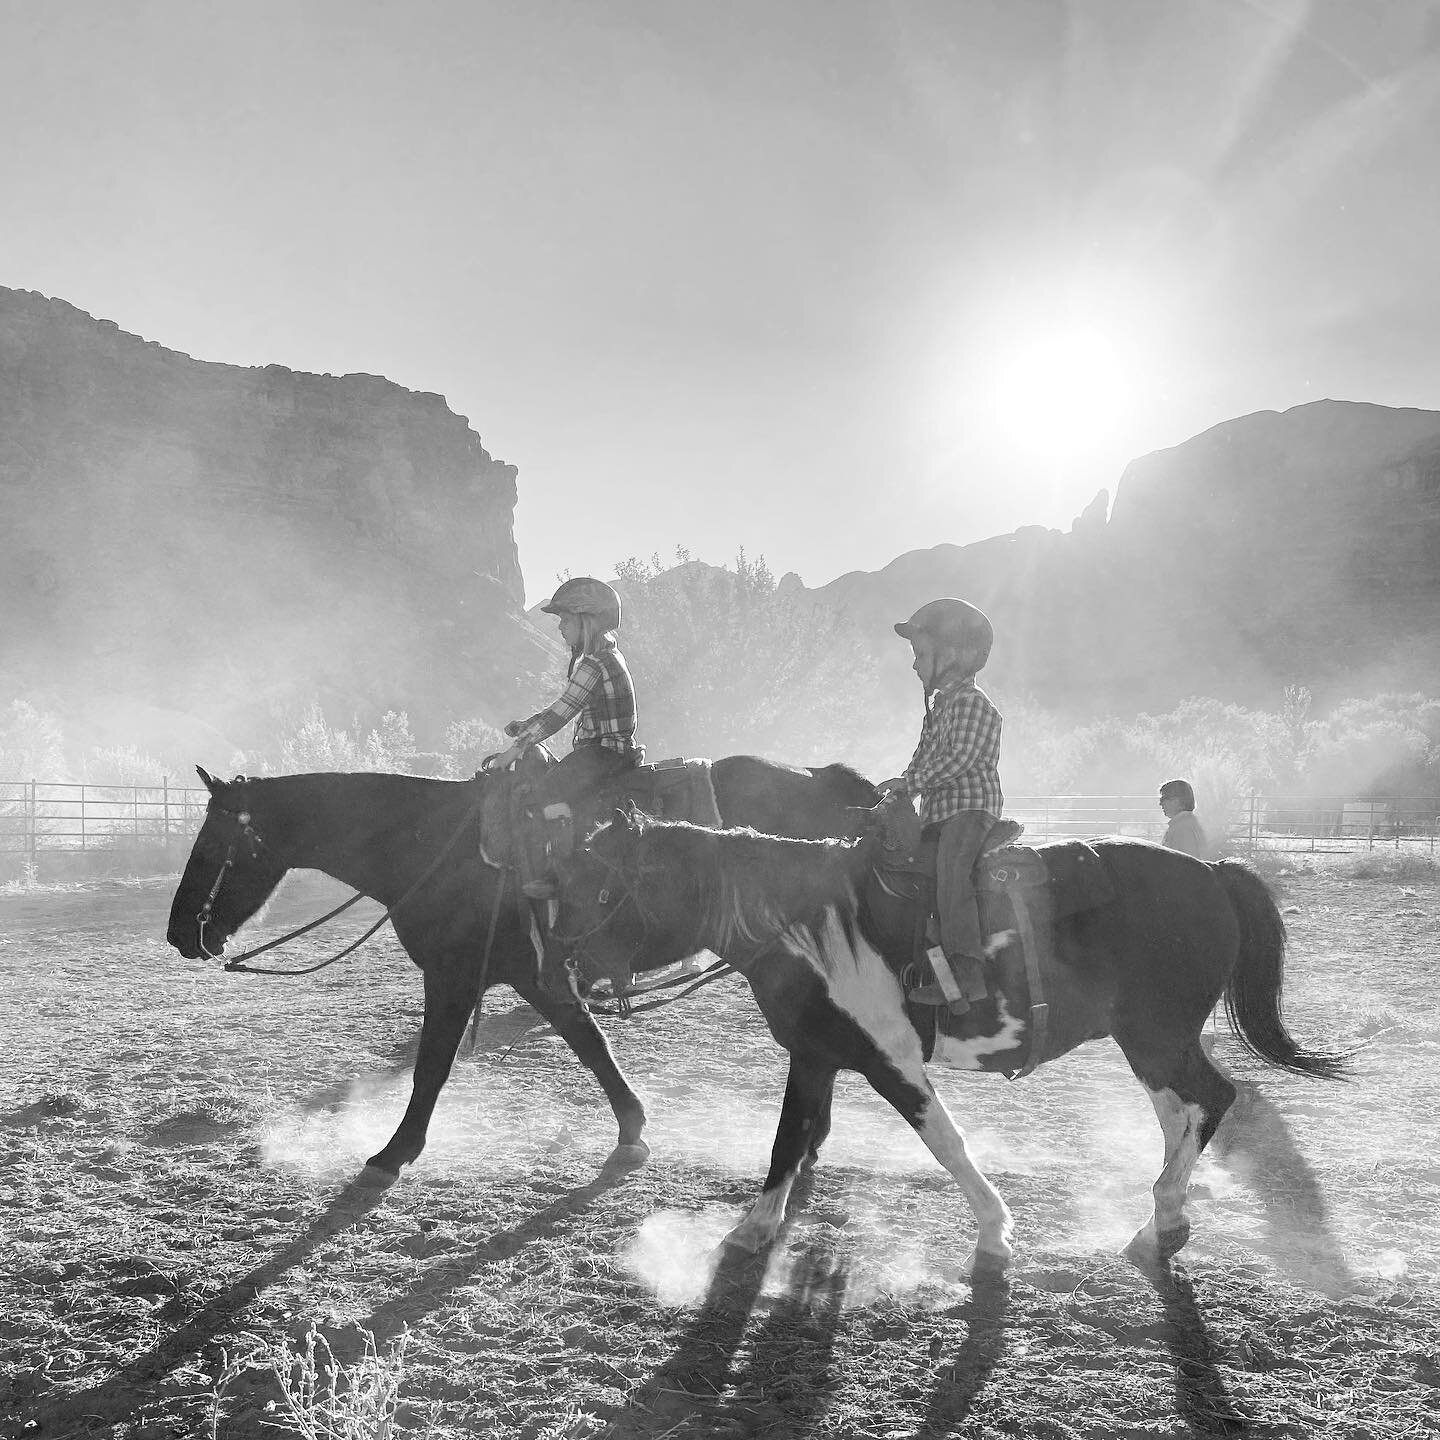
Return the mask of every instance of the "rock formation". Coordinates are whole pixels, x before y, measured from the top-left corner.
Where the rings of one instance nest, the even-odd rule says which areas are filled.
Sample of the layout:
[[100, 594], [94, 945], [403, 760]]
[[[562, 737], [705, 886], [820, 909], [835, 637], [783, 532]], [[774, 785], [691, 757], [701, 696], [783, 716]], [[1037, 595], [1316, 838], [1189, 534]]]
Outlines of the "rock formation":
[[1382, 689], [1440, 691], [1440, 413], [1325, 400], [1279, 413], [1266, 411], [1220, 425], [1178, 446], [1137, 459], [1125, 470], [1107, 520], [1103, 491], [1067, 533], [1035, 527], [965, 546], [943, 545], [902, 555], [877, 573], [853, 572], [813, 592], [818, 599], [845, 606], [900, 684], [907, 657], [887, 644], [888, 625], [936, 594], [966, 595], [992, 612], [1001, 636], [986, 676], [1009, 695], [1025, 695], [1072, 714], [1167, 709], [1193, 693], [1274, 707], [1287, 683], [1306, 684], [1320, 701]]
[[101, 741], [143, 743], [105, 723], [140, 702], [212, 726], [241, 746], [265, 742], [289, 713], [317, 698], [334, 723], [371, 722], [387, 708], [408, 710], [432, 744], [453, 716], [505, 717], [526, 675], [549, 668], [551, 645], [522, 618], [523, 589], [513, 533], [517, 469], [492, 458], [468, 423], [438, 395], [414, 393], [375, 375], [328, 376], [196, 361], [38, 294], [0, 289], [0, 677], [0, 689], [49, 699]]
[[[196, 361], [34, 293], [0, 289], [0, 704], [20, 695], [59, 711], [89, 743], [139, 743], [164, 732], [172, 755], [188, 733], [216, 765], [216, 735], [239, 747], [264, 746], [313, 699], [335, 724], [371, 726], [386, 709], [407, 710], [422, 748], [436, 748], [451, 718], [506, 719], [552, 688], [560, 657], [548, 618], [539, 630], [526, 619], [513, 528], [517, 470], [493, 458], [446, 401], [370, 375], [324, 376]], [[935, 595], [965, 594], [992, 612], [1001, 636], [986, 676], [1002, 694], [1027, 697], [1072, 715], [1166, 709], [1192, 693], [1275, 707], [1286, 683], [1308, 684], [1319, 701], [1384, 688], [1440, 690], [1440, 413], [1328, 401], [1236, 419], [1128, 466], [1112, 505], [1102, 491], [1066, 533], [1034, 526], [965, 546], [940, 545], [808, 591], [790, 574], [779, 583], [787, 598], [845, 608], [875, 658], [875, 694], [892, 696], [895, 715], [865, 712], [876, 732], [909, 732], [914, 680], [890, 625]]]

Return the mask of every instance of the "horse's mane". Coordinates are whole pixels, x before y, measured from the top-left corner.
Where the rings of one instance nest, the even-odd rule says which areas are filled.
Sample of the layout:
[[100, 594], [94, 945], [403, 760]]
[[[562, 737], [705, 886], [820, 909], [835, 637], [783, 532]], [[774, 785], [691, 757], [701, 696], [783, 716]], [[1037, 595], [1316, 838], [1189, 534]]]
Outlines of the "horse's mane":
[[878, 801], [880, 794], [879, 788], [858, 770], [843, 762], [835, 762], [819, 767], [807, 767], [809, 773], [818, 780], [827, 779], [852, 790], [855, 798], [863, 798], [871, 803]]
[[804, 767], [816, 778], [827, 775], [845, 779], [857, 785], [874, 789], [873, 782], [852, 766], [843, 762], [833, 762], [822, 766], [812, 766]]
[[853, 842], [778, 838], [747, 829], [709, 830], [682, 822], [655, 822], [644, 827], [637, 846], [638, 884], [644, 885], [663, 872], [671, 885], [679, 875], [693, 888], [696, 946], [724, 954], [738, 943], [760, 950], [801, 928], [816, 933], [833, 912], [848, 929], [855, 921], [859, 877], [868, 863]]

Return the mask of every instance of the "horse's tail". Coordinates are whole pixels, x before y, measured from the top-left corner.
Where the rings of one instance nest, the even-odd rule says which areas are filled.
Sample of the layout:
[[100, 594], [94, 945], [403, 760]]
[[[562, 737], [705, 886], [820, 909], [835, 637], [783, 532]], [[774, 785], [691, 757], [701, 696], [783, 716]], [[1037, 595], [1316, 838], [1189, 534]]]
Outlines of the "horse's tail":
[[1286, 941], [1285, 923], [1264, 880], [1243, 861], [1230, 859], [1217, 861], [1213, 867], [1224, 887], [1240, 926], [1239, 960], [1228, 981], [1223, 997], [1227, 1018], [1244, 1047], [1261, 1060], [1298, 1074], [1325, 1079], [1348, 1079], [1348, 1055], [1303, 1049], [1286, 1028], [1281, 1011]]

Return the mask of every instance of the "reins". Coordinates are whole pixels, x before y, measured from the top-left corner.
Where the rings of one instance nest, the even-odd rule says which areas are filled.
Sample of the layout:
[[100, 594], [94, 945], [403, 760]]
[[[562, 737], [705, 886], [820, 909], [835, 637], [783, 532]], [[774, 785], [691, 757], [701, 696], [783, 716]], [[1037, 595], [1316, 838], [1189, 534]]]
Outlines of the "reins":
[[[411, 885], [362, 936], [336, 954], [313, 966], [290, 970], [282, 970], [249, 966], [245, 961], [276, 948], [320, 926], [366, 897], [359, 891], [327, 914], [274, 940], [248, 950], [224, 963], [225, 971], [272, 976], [301, 976], [314, 973], [335, 963], [357, 949], [376, 933], [432, 876], [454, 848], [481, 808], [478, 801], [466, 813], [459, 826], [431, 863]], [[234, 864], [234, 853], [239, 840], [249, 836], [254, 843], [264, 843], [251, 826], [249, 815], [243, 812], [233, 817], [243, 825], [240, 837], [232, 844], [198, 919], [203, 950], [203, 929], [226, 872]], [[499, 907], [498, 900], [492, 915], [483, 962], [487, 970]]]
[[677, 976], [616, 994], [616, 1002], [613, 1007], [586, 1002], [587, 1008], [594, 1014], [625, 1019], [642, 1012], [666, 1006], [684, 998], [700, 988], [730, 974], [739, 973], [733, 965], [726, 961], [717, 959], [676, 995], [671, 995], [633, 1005], [628, 998], [630, 994], [645, 994], [686, 984], [687, 976]]
[[[687, 984], [690, 976], [682, 975], [617, 992], [614, 1006], [584, 1002], [591, 1013], [607, 1017], [629, 1018], [633, 1015], [674, 1003], [713, 981], [738, 972], [732, 963], [718, 959]], [[601, 863], [614, 879], [599, 891], [597, 898], [600, 906], [606, 906], [612, 884], [622, 892], [613, 908], [607, 908], [598, 921], [581, 932], [555, 937], [571, 955], [583, 943], [607, 928], [623, 911], [627, 904], [633, 904], [642, 926], [641, 950], [650, 927], [650, 920], [633, 889], [625, 884], [621, 869], [602, 859]], [[682, 985], [687, 987], [678, 993], [633, 1005], [628, 996], [675, 988]]]

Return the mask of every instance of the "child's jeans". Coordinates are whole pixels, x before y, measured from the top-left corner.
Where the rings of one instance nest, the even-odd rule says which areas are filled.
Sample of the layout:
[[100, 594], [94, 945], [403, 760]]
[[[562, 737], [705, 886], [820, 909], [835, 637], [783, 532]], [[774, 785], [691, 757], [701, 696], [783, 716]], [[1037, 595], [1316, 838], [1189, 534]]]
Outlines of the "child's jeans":
[[574, 807], [578, 801], [589, 798], [608, 781], [635, 767], [643, 753], [637, 749], [625, 754], [599, 744], [583, 744], [575, 748], [543, 776], [536, 787], [536, 802], [543, 805], [563, 801]]
[[993, 817], [982, 811], [959, 812], [938, 825], [936, 906], [940, 927], [942, 948], [949, 959], [984, 957], [984, 946], [972, 873], [987, 834], [995, 822]]

